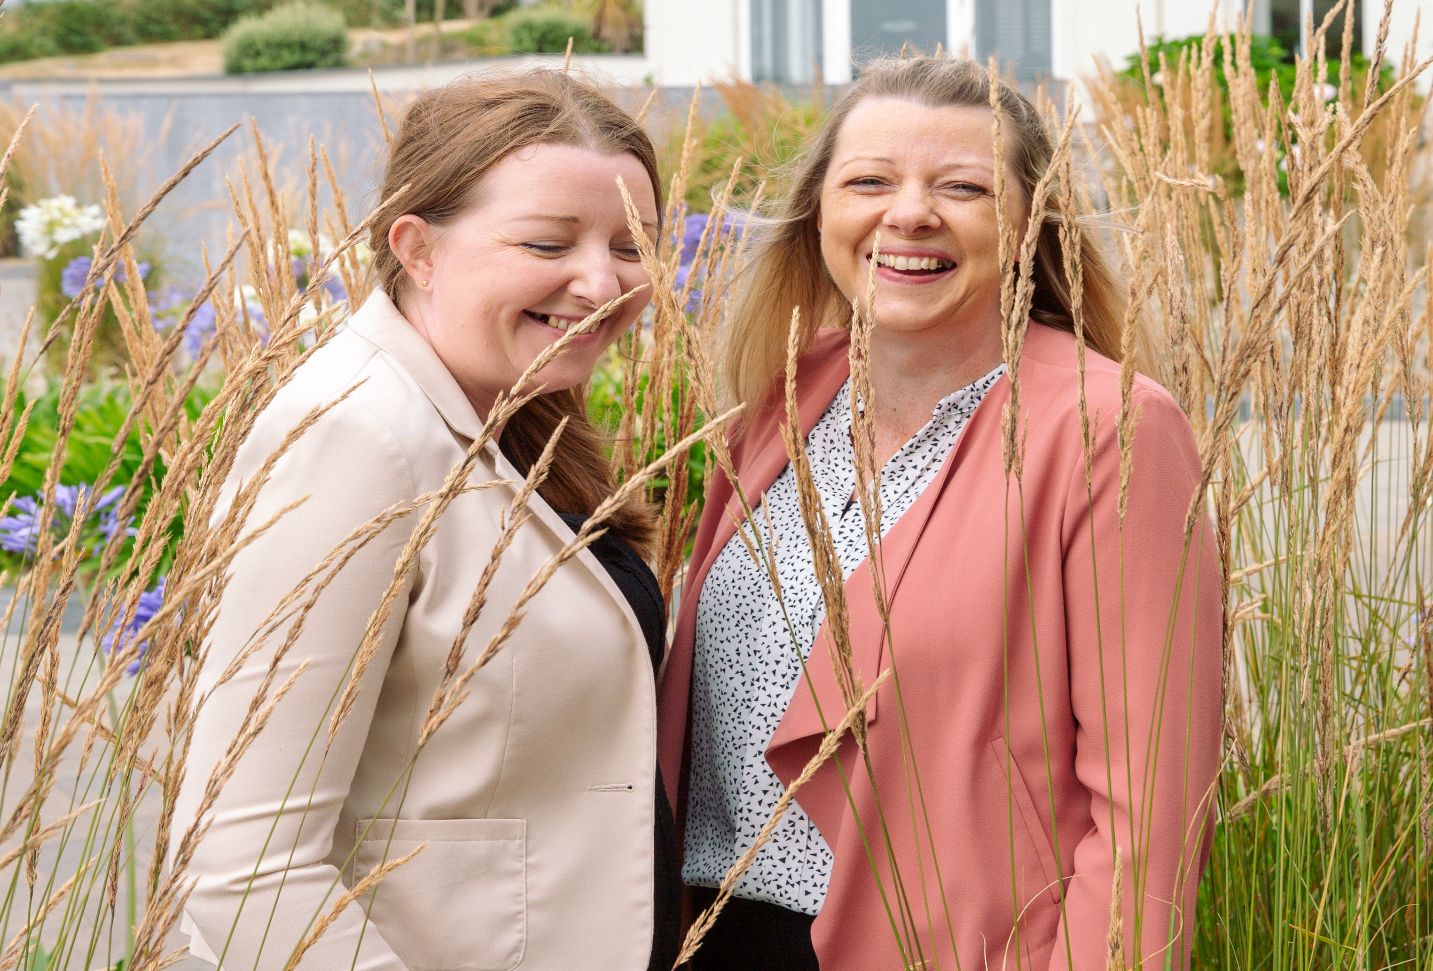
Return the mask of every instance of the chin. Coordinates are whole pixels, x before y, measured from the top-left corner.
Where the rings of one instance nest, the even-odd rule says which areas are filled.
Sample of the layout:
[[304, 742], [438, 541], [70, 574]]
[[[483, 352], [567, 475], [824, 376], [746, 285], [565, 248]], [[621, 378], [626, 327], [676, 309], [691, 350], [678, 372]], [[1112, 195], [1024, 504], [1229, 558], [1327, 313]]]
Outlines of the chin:
[[542, 388], [541, 393], [554, 393], [571, 390], [579, 387], [591, 378], [592, 366], [582, 368], [563, 367], [556, 369], [549, 367], [536, 376], [533, 386]]

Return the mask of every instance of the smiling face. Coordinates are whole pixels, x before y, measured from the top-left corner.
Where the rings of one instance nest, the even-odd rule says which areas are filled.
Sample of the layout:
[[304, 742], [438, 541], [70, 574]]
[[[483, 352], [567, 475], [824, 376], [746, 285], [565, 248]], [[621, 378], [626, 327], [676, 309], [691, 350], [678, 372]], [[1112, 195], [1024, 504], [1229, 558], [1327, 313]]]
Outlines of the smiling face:
[[[821, 191], [819, 228], [822, 257], [834, 283], [847, 300], [865, 300], [873, 246], [879, 233], [881, 256], [875, 272], [877, 333], [918, 338], [959, 337], [965, 341], [999, 339], [1001, 270], [994, 190], [995, 169], [991, 110], [981, 107], [931, 106], [903, 99], [873, 97], [856, 104], [841, 126]], [[1007, 215], [1014, 225], [1023, 225], [1026, 211], [1022, 192], [1013, 178], [1006, 178]]]
[[[601, 305], [648, 281], [628, 226], [616, 179], [621, 176], [649, 233], [655, 236], [657, 220], [655, 194], [647, 171], [636, 157], [565, 145], [539, 144], [515, 151], [488, 171], [475, 188], [470, 205], [451, 221], [435, 226], [412, 214], [395, 220], [389, 239], [410, 277], [399, 302], [405, 316], [432, 346], [481, 415], [487, 413], [499, 393], [510, 388], [541, 351]], [[547, 392], [572, 388], [588, 379], [600, 354], [634, 322], [651, 295], [647, 290], [629, 299], [594, 330], [574, 339], [560, 356], [535, 376]]]

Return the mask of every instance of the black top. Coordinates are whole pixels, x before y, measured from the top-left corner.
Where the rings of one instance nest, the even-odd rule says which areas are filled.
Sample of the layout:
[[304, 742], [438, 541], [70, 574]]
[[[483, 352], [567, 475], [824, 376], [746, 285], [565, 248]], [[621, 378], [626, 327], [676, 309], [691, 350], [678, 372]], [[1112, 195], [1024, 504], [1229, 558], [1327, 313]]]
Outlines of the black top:
[[[679, 946], [681, 893], [674, 817], [666, 798], [662, 777], [658, 768], [655, 787], [654, 936], [649, 971], [667, 971], [674, 963]], [[655, 672], [660, 666], [665, 646], [666, 609], [656, 578], [649, 567], [633, 549], [611, 532], [606, 532], [588, 547], [628, 602], [643, 633]], [[587, 518], [579, 514], [559, 513], [564, 522], [576, 532]]]

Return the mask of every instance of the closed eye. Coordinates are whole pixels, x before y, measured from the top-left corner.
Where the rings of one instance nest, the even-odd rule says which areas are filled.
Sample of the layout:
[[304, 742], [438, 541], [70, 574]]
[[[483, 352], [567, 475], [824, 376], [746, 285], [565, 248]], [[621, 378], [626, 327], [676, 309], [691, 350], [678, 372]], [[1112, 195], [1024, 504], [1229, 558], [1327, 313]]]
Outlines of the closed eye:
[[640, 251], [634, 246], [620, 246], [611, 248], [618, 257], [626, 261], [635, 262], [640, 260]]
[[520, 244], [523, 248], [541, 255], [550, 256], [560, 255], [566, 247], [560, 244], [530, 242]]
[[945, 187], [949, 190], [954, 192], [959, 195], [969, 196], [984, 195], [989, 191], [982, 186], [976, 184], [965, 182], [951, 183]]

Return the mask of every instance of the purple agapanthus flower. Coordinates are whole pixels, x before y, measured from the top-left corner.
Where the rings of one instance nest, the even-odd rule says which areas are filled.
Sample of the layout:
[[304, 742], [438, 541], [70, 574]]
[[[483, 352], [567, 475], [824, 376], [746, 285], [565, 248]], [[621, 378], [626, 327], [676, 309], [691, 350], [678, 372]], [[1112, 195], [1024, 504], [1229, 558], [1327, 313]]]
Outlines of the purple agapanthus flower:
[[[151, 318], [157, 329], [166, 331], [177, 325], [188, 311], [193, 298], [178, 288], [172, 286], [167, 288], [150, 304]], [[216, 313], [211, 303], [207, 300], [196, 309], [186, 328], [182, 341], [182, 347], [191, 358], [196, 357], [204, 344], [214, 332], [216, 324]]]
[[40, 506], [33, 497], [17, 497], [12, 501], [8, 515], [0, 519], [0, 548], [7, 552], [26, 555], [32, 554], [38, 545], [40, 512]]
[[[311, 275], [321, 267], [322, 262], [316, 258], [296, 256], [292, 261], [293, 274], [300, 290], [307, 287], [311, 279]], [[320, 286], [333, 303], [347, 299], [347, 292], [339, 275], [330, 270]]]
[[[688, 281], [696, 270], [696, 256], [702, 237], [712, 217], [707, 214], [696, 213], [687, 215], [684, 221], [678, 265], [673, 283], [679, 294], [686, 286]], [[725, 215], [718, 218], [718, 223], [712, 230], [712, 238], [718, 240], [728, 239], [741, 231], [741, 221], [735, 216]], [[697, 311], [701, 304], [702, 294], [701, 287], [694, 285], [688, 295], [685, 310], [690, 313]]]
[[[10, 514], [0, 520], [0, 550], [25, 556], [32, 556], [38, 548], [40, 536], [40, 522], [43, 512], [43, 498], [37, 495], [29, 497], [18, 497], [11, 503]], [[132, 536], [136, 534], [128, 519], [120, 522], [118, 506], [125, 492], [124, 486], [116, 486], [97, 499], [86, 511], [86, 530], [92, 526], [99, 532], [91, 548], [97, 551], [119, 535]], [[51, 532], [57, 543], [68, 535], [83, 496], [88, 493], [89, 485], [58, 485], [54, 491], [54, 510], [50, 523]]]
[[[92, 257], [83, 255], [74, 258], [61, 270], [60, 287], [62, 294], [66, 297], [72, 299], [80, 295], [93, 263]], [[121, 262], [116, 264], [113, 276], [116, 283], [123, 283], [126, 279], [125, 265]], [[141, 281], [146, 279], [151, 268], [151, 263], [144, 261], [137, 263]], [[97, 279], [93, 286], [98, 290], [105, 284], [105, 279]]]
[[197, 308], [186, 329], [183, 341], [184, 348], [191, 357], [197, 357], [205, 344], [216, 330], [217, 312], [210, 302], [206, 301]]
[[78, 296], [83, 287], [92, 263], [91, 256], [79, 256], [70, 261], [61, 271], [60, 286], [61, 293], [67, 298], [72, 299]]
[[[101, 640], [101, 646], [106, 655], [126, 650], [140, 631], [162, 608], [167, 578], [161, 578], [155, 586], [139, 595], [134, 605], [133, 616], [125, 623], [128, 608], [121, 609], [116, 616], [110, 631]], [[147, 639], [138, 642], [136, 658], [126, 667], [129, 675], [136, 675], [142, 668], [149, 644]]]
[[681, 252], [678, 263], [685, 266], [691, 264], [695, 257], [703, 233], [710, 217], [706, 214], [697, 213], [687, 215], [684, 221]]

